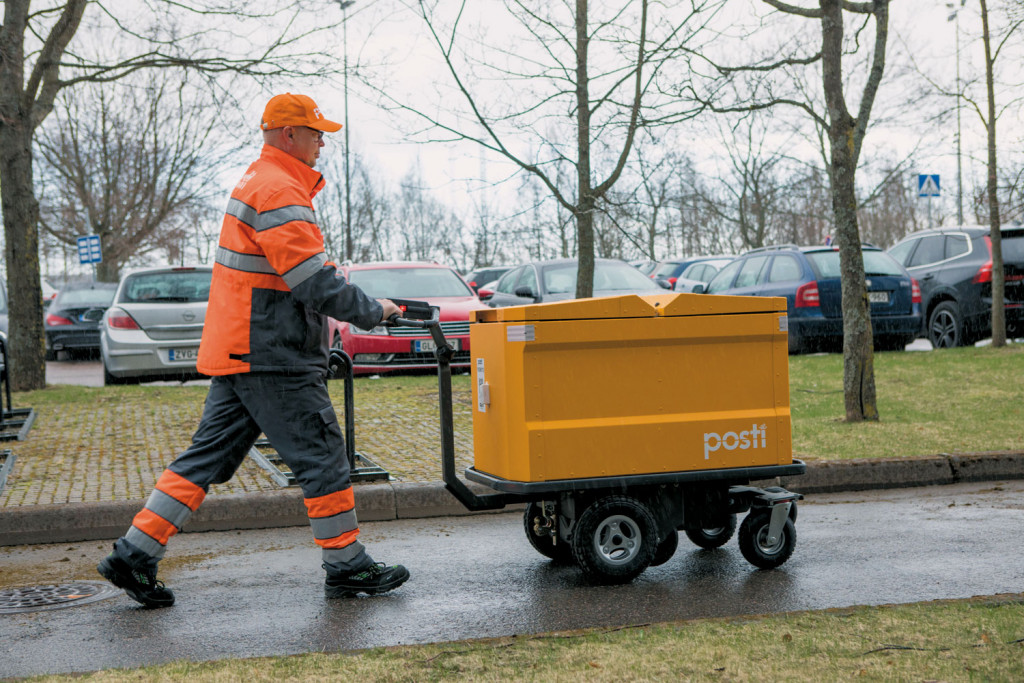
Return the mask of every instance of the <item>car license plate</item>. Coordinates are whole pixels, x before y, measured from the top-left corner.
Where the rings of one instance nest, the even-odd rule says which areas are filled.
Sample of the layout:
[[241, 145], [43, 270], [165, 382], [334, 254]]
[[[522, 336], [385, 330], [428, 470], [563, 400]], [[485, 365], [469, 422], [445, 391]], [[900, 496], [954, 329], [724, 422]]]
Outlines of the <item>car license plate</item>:
[[869, 291], [868, 294], [869, 302], [874, 303], [889, 303], [889, 291]]
[[198, 348], [183, 348], [179, 349], [170, 349], [168, 353], [170, 361], [193, 361], [197, 360], [198, 354]]
[[[436, 343], [431, 339], [426, 339], [424, 340], [415, 340], [413, 344], [415, 353], [425, 353], [434, 352], [436, 349]], [[454, 351], [459, 351], [459, 339], [448, 339], [448, 343]]]

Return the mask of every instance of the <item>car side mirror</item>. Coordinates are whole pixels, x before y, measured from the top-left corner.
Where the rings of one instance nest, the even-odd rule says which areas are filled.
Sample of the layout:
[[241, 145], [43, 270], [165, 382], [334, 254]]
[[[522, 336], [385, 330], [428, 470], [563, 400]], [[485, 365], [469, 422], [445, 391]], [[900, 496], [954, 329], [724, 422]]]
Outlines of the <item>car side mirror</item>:
[[658, 278], [654, 281], [661, 287], [667, 289], [672, 289], [672, 285], [667, 279], [663, 278]]
[[486, 301], [493, 297], [494, 291], [486, 289], [480, 288], [482, 289], [477, 290], [477, 294], [481, 301]]
[[518, 297], [525, 298], [536, 299], [535, 294], [529, 286], [521, 286], [514, 289], [514, 294]]
[[693, 286], [692, 293], [701, 294], [705, 292], [705, 285], [702, 283]]

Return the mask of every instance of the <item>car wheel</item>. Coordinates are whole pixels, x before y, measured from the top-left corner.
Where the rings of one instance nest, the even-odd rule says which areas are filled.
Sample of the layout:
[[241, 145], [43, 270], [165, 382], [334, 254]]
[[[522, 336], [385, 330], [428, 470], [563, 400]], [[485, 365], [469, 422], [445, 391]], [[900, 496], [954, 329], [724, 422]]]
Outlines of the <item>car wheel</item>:
[[113, 375], [108, 371], [105, 363], [103, 366], [103, 374], [104, 386], [111, 386], [129, 384], [131, 380], [128, 378], [124, 378]]
[[874, 342], [875, 350], [882, 351], [901, 351], [905, 350], [906, 345], [910, 343], [905, 336], [899, 335], [887, 335], [875, 337]]
[[808, 351], [808, 345], [806, 339], [790, 330], [788, 333], [788, 351], [789, 355], [799, 355]]
[[928, 331], [928, 338], [934, 348], [952, 348], [962, 346], [964, 342], [963, 322], [957, 304], [951, 301], [945, 301], [936, 306], [929, 318]]

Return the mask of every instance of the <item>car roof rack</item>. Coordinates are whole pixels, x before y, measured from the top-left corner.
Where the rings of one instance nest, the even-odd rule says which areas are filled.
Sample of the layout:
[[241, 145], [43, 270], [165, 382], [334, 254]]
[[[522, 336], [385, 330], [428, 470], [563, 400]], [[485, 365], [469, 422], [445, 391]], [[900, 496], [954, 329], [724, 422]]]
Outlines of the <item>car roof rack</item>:
[[790, 243], [787, 244], [771, 245], [750, 249], [745, 252], [747, 254], [770, 251], [791, 250], [797, 250], [801, 248], [798, 245]]

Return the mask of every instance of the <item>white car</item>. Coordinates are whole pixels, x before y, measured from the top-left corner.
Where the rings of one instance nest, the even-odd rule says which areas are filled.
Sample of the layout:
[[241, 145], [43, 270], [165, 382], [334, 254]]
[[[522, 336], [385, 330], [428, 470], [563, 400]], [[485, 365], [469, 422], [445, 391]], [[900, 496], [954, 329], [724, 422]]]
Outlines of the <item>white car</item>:
[[130, 271], [122, 277], [113, 300], [100, 323], [100, 342], [105, 384], [118, 384], [160, 379], [193, 379], [197, 377], [196, 363], [209, 295], [212, 268], [208, 266], [169, 266]]
[[699, 293], [705, 291], [708, 283], [720, 269], [736, 258], [732, 256], [723, 256], [721, 257], [713, 257], [693, 263], [686, 268], [677, 279], [673, 287], [673, 291], [680, 292], [697, 292], [699, 287]]

